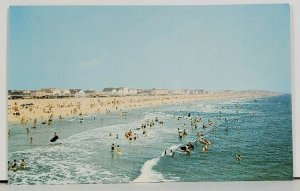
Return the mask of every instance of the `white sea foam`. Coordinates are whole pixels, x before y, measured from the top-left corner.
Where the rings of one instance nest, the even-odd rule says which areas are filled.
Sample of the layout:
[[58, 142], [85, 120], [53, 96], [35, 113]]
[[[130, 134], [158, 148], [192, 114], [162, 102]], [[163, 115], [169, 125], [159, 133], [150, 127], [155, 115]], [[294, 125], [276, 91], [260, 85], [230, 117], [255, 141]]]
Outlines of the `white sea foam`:
[[141, 170], [141, 174], [134, 180], [132, 181], [135, 183], [152, 182], [159, 182], [163, 181], [164, 178], [162, 174], [152, 169], [158, 163], [160, 159], [159, 157], [155, 158], [154, 158], [145, 162]]
[[103, 183], [124, 182], [128, 182], [129, 178], [125, 176], [120, 176], [112, 173], [106, 169], [96, 166], [92, 164], [88, 164], [85, 162], [90, 156], [90, 152], [83, 149], [65, 146], [59, 149], [54, 147], [32, 149], [30, 152], [26, 151], [20, 152], [16, 152], [10, 155], [11, 158], [17, 159], [24, 158], [28, 163], [28, 170], [18, 170], [16, 174], [16, 172], [9, 171], [9, 182], [16, 184], [32, 184], [30, 183], [39, 184], [54, 184], [87, 183]]
[[[153, 171], [153, 167], [157, 165], [160, 160], [161, 157], [163, 157], [164, 155], [165, 157], [164, 152], [162, 152], [161, 156], [156, 158], [151, 159], [145, 162], [141, 169], [141, 173], [135, 180], [131, 181], [135, 183], [152, 182], [167, 182], [175, 180], [179, 178], [174, 178], [174, 180], [169, 180], [165, 178], [164, 178], [163, 174], [160, 173], [154, 170]], [[180, 145], [173, 145], [166, 150], [170, 151], [170, 150], [174, 151], [179, 148]]]
[[[28, 150], [12, 152], [8, 158], [20, 160], [22, 157], [28, 162], [29, 169], [26, 171], [19, 171], [16, 173], [9, 171], [9, 178], [11, 183], [18, 184], [44, 184], [83, 183], [105, 183], [128, 182], [130, 178], [125, 175], [121, 175], [115, 174], [101, 167], [94, 166], [85, 162], [92, 157], [95, 151], [89, 147], [96, 144], [111, 144], [111, 141], [103, 141], [103, 138], [108, 138], [109, 132], [116, 133], [124, 132], [124, 130], [138, 128], [146, 119], [155, 120], [156, 116], [158, 119], [163, 121], [167, 118], [174, 117], [171, 115], [166, 115], [163, 113], [158, 112], [154, 113], [149, 113], [144, 116], [143, 119], [126, 124], [121, 124], [111, 125], [99, 128], [87, 130], [87, 131], [75, 134], [65, 139], [60, 140], [61, 144], [59, 145], [49, 145], [46, 147], [39, 147]], [[155, 182], [166, 181], [162, 174], [151, 169], [159, 162], [160, 158], [154, 158], [146, 162], [142, 168], [140, 177], [133, 182]], [[164, 128], [152, 128], [150, 131], [154, 134], [167, 130]], [[126, 141], [122, 135], [119, 135], [119, 142]], [[147, 136], [148, 142], [154, 142], [156, 139], [151, 140], [151, 136]]]

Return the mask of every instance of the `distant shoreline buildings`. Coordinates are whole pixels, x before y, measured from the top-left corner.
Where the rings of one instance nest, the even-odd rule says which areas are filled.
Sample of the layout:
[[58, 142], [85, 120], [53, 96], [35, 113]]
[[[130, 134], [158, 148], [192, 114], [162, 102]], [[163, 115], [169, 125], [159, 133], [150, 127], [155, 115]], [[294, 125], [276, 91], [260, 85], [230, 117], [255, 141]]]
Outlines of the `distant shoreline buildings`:
[[209, 92], [201, 89], [196, 90], [182, 89], [172, 89], [174, 90], [154, 88], [150, 89], [137, 89], [125, 87], [120, 87], [116, 88], [112, 87], [108, 87], [101, 90], [94, 90], [72, 89], [46, 88], [44, 88], [37, 90], [8, 90], [8, 99], [48, 99], [71, 98], [89, 98], [112, 97], [116, 97], [133, 96], [140, 95], [144, 96], [167, 95], [179, 95], [200, 94], [206, 94]]

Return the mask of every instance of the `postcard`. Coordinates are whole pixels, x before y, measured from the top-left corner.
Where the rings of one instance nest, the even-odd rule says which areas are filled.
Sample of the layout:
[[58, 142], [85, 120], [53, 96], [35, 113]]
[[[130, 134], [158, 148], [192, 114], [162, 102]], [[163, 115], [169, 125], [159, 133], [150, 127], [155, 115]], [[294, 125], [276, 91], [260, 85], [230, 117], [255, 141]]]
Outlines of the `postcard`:
[[9, 7], [7, 92], [8, 148], [8, 184], [102, 184], [160, 182], [246, 181], [271, 180], [291, 180], [293, 176], [291, 78], [290, 8], [288, 4], [270, 4], [266, 5], [134, 5], [62, 6], [13, 6]]

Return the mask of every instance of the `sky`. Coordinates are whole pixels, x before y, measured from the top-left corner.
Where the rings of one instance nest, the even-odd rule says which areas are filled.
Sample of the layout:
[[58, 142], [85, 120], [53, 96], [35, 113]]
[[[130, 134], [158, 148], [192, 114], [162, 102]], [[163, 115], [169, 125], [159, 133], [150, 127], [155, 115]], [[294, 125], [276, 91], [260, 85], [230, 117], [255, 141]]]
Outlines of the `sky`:
[[107, 87], [158, 88], [177, 89], [234, 90], [266, 90], [291, 93], [290, 13], [288, 4], [276, 5], [260, 5], [176, 6], [14, 6], [9, 8], [8, 45], [8, 89], [37, 89], [49, 87], [66, 88], [99, 89]]

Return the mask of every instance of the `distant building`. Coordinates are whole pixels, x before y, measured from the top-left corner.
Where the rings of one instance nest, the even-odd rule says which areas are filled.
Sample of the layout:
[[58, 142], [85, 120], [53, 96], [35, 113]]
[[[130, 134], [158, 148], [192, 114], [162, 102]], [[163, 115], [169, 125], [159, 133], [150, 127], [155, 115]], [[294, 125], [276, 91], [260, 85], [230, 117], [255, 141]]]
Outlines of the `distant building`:
[[96, 98], [97, 97], [108, 97], [107, 93], [101, 90], [98, 90], [94, 92]]
[[119, 96], [127, 96], [129, 93], [129, 89], [125, 87], [120, 87], [116, 89], [118, 97]]
[[97, 97], [97, 92], [94, 90], [87, 90], [85, 91], [86, 97], [95, 98]]
[[8, 98], [11, 99], [24, 99], [24, 91], [20, 90], [9, 90], [8, 93]]
[[75, 97], [75, 94], [81, 90], [79, 89], [69, 89], [70, 93], [70, 97]]
[[174, 89], [176, 90], [171, 90], [170, 93], [174, 95], [181, 95], [185, 94], [185, 91], [182, 89]]
[[147, 89], [138, 89], [137, 91], [137, 95], [148, 96], [151, 94], [151, 90]]
[[165, 89], [154, 89], [156, 88], [150, 90], [150, 95], [168, 95], [169, 94], [169, 90]]
[[80, 90], [80, 91], [75, 93], [75, 98], [82, 98], [86, 97], [86, 93], [82, 90]]
[[135, 95], [137, 94], [137, 90], [133, 89], [130, 89], [126, 87], [113, 88], [111, 87], [109, 88], [104, 88], [103, 90], [103, 94], [106, 94], [108, 96], [122, 96]]
[[59, 97], [63, 95], [62, 94], [61, 90], [57, 89], [53, 89], [52, 91], [52, 95], [55, 97]]
[[134, 96], [132, 95], [137, 95], [137, 90], [135, 89], [129, 89], [129, 90], [128, 94]]
[[35, 92], [35, 93], [34, 97], [42, 99], [46, 98], [47, 99], [56, 97], [53, 95], [58, 93], [58, 91], [55, 91], [54, 93], [55, 88], [44, 88], [40, 90]]
[[113, 96], [117, 96], [118, 92], [117, 89], [113, 89], [111, 92], [112, 97]]
[[71, 91], [68, 89], [66, 89], [62, 91], [62, 95], [65, 97], [71, 97]]
[[114, 88], [110, 87], [106, 88], [104, 88], [102, 92], [104, 92], [101, 94], [108, 96], [114, 96], [112, 95], [116, 94], [116, 90]]

